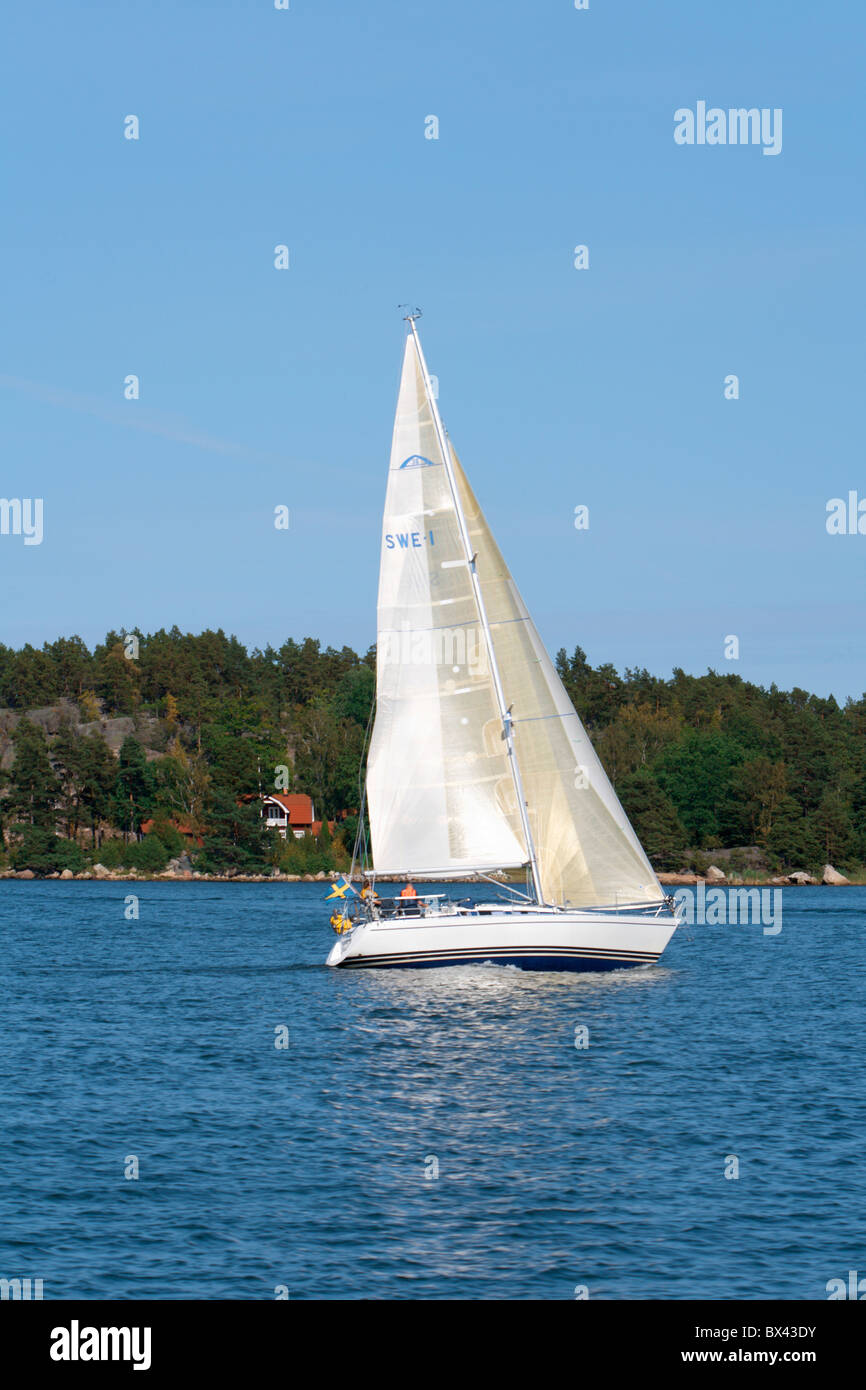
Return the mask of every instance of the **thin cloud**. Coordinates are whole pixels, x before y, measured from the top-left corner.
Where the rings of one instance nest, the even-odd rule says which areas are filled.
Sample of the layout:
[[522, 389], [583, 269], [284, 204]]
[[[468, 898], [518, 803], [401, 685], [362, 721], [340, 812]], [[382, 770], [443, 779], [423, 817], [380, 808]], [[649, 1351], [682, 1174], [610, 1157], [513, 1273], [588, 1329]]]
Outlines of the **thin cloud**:
[[291, 462], [284, 456], [219, 439], [198, 430], [180, 417], [171, 417], [141, 406], [139, 402], [129, 402], [126, 407], [115, 405], [100, 398], [0, 373], [0, 386], [46, 404], [68, 409], [100, 419], [108, 423], [157, 435], [175, 442], [218, 453], [272, 461]]

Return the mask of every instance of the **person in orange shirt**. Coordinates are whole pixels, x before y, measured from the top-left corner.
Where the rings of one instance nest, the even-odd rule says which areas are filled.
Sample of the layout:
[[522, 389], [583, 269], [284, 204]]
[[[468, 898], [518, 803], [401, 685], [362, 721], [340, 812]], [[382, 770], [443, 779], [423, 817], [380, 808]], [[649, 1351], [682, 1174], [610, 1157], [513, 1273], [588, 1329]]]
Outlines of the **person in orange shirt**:
[[418, 897], [417, 892], [412, 882], [410, 880], [404, 887], [400, 895], [401, 898], [406, 899], [414, 899]]

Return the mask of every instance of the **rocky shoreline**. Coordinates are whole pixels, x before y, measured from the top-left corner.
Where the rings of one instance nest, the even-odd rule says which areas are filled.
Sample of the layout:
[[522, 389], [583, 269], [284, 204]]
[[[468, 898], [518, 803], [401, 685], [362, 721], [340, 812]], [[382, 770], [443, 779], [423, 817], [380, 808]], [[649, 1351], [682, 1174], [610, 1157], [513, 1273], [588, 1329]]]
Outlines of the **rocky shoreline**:
[[688, 873], [658, 873], [658, 880], [664, 885], [692, 885], [702, 882], [709, 885], [720, 886], [774, 887], [789, 886], [860, 886], [856, 880], [850, 880], [840, 873], [831, 864], [825, 864], [820, 879], [801, 870], [785, 875], [771, 877], [758, 875], [741, 876], [736, 874], [727, 875], [716, 866], [711, 865], [704, 875]]
[[[48, 874], [38, 874], [31, 870], [0, 869], [0, 879], [32, 880], [145, 882], [169, 881], [174, 882], [192, 881], [230, 883], [258, 883], [269, 882], [292, 883], [301, 882], [326, 884], [341, 880], [349, 875], [337, 870], [323, 871], [313, 874], [294, 875], [275, 870], [268, 874], [227, 874], [201, 873], [172, 861], [167, 869], [161, 873], [150, 874], [132, 869], [109, 869], [98, 863], [91, 869], [75, 873], [68, 869]], [[405, 883], [405, 876], [383, 875], [377, 877], [377, 882]], [[495, 875], [488, 878], [472, 877], [450, 880], [456, 883], [474, 883], [489, 882]], [[351, 882], [360, 884], [365, 880], [356, 873]]]
[[[292, 875], [276, 870], [269, 874], [235, 874], [227, 875], [203, 873], [182, 866], [174, 861], [167, 870], [156, 874], [149, 874], [130, 869], [109, 869], [98, 863], [90, 870], [74, 873], [68, 869], [42, 876], [31, 870], [0, 869], [0, 880], [155, 882], [284, 883], [332, 883], [348, 876], [338, 871], [321, 871], [315, 874]], [[820, 879], [801, 871], [775, 877], [729, 874], [712, 865], [705, 874], [683, 873], [658, 873], [658, 880], [664, 886], [691, 886], [703, 883], [708, 886], [729, 887], [864, 886], [856, 880], [850, 880], [841, 874], [831, 865], [825, 865]], [[489, 878], [470, 877], [448, 881], [467, 884], [490, 882]], [[376, 878], [378, 882], [405, 882], [405, 877], [389, 875]], [[352, 882], [361, 883], [362, 879], [357, 874]]]

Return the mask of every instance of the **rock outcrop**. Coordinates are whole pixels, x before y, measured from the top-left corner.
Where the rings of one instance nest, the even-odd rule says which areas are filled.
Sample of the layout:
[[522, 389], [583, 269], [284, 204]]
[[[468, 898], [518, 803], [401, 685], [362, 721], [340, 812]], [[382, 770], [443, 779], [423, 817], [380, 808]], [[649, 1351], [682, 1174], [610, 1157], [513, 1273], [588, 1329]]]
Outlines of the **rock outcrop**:
[[82, 721], [79, 705], [68, 699], [63, 699], [54, 705], [21, 711], [0, 708], [0, 770], [9, 771], [14, 763], [14, 747], [11, 740], [11, 735], [22, 717], [41, 727], [50, 743], [64, 725], [68, 725], [78, 735], [99, 734], [116, 756], [126, 736], [135, 736], [143, 746], [148, 762], [158, 758], [165, 751], [166, 734], [157, 716], [141, 711], [134, 717], [128, 716], [102, 717], [96, 720]]
[[849, 880], [841, 874], [830, 864], [826, 864], [823, 869], [823, 873], [821, 882], [825, 885], [842, 886], [849, 886]]
[[180, 856], [170, 859], [164, 872], [162, 877], [187, 878], [192, 878], [192, 863], [185, 851]]

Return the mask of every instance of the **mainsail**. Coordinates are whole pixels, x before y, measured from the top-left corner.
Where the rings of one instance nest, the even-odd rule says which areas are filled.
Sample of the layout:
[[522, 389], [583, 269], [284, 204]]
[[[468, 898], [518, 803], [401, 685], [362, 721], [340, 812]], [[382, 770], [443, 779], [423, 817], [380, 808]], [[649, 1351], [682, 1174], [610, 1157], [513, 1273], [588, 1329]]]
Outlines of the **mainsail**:
[[378, 609], [377, 712], [368, 760], [367, 787], [374, 864], [378, 873], [450, 874], [524, 865], [528, 851], [519, 830], [514, 830], [514, 786], [501, 734], [502, 730], [453, 496], [412, 335], [407, 338], [393, 439], [383, 527]]
[[[451, 478], [440, 443], [445, 436], [429, 393], [413, 323], [406, 345], [392, 448], [383, 530], [378, 612], [377, 712], [368, 765], [367, 786], [374, 862], [378, 873], [446, 874], [526, 865], [533, 857], [536, 888], [545, 902], [578, 907], [662, 901], [662, 890], [532, 622], [452, 448], [448, 445]], [[516, 768], [509, 764], [510, 729], [502, 698], [513, 719]], [[517, 791], [521, 786], [526, 808], [522, 814]], [[471, 563], [481, 592], [476, 597]]]

